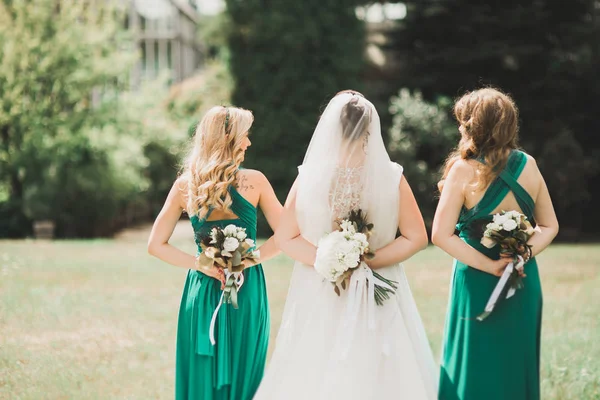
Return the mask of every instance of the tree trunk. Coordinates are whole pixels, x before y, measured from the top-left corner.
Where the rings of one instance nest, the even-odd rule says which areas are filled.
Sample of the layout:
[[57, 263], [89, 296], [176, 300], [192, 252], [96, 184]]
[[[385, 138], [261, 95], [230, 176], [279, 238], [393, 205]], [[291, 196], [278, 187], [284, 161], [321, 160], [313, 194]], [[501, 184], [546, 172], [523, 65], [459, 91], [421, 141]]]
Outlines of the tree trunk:
[[18, 171], [13, 168], [11, 170], [10, 150], [9, 152], [10, 145], [9, 126], [5, 125], [0, 129], [0, 137], [2, 141], [2, 144], [6, 152], [9, 157], [8, 163], [9, 167], [9, 171], [8, 171], [10, 187], [10, 193], [9, 198], [13, 201], [17, 202], [18, 204], [22, 204], [23, 194], [23, 185], [18, 175]]

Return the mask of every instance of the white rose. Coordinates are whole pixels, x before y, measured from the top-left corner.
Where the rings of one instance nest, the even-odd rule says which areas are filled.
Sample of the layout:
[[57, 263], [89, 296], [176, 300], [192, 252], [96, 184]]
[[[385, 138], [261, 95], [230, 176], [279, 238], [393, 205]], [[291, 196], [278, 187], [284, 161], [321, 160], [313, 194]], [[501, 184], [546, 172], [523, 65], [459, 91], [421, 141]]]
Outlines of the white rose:
[[246, 239], [247, 235], [244, 230], [240, 230], [237, 234], [236, 236], [238, 240], [242, 241]]
[[225, 227], [223, 231], [224, 235], [227, 236], [232, 237], [237, 236], [238, 230], [239, 228], [236, 226], [232, 224], [230, 224]]
[[341, 229], [346, 232], [350, 234], [354, 234], [356, 231], [353, 223], [352, 223], [348, 220], [343, 220], [340, 224]]
[[356, 233], [354, 236], [354, 240], [355, 240], [361, 243], [361, 245], [368, 244], [366, 235], [362, 233]]
[[486, 226], [486, 230], [499, 231], [502, 229], [502, 226], [494, 222], [490, 223]]
[[232, 237], [228, 237], [224, 240], [223, 247], [226, 252], [233, 252], [237, 249], [239, 245], [239, 241], [236, 238]]
[[210, 235], [211, 239], [210, 243], [212, 244], [216, 244], [217, 242], [216, 237], [217, 239], [217, 229], [215, 228], [214, 227], [211, 231]]
[[350, 221], [348, 220], [342, 220], [340, 224], [340, 228], [343, 230], [347, 231], [351, 225]]
[[505, 222], [509, 220], [509, 219], [508, 215], [504, 214], [505, 215], [497, 214], [493, 216], [493, 222], [499, 225], [503, 225], [504, 223]]
[[314, 266], [317, 272], [331, 282], [335, 282], [345, 270], [343, 252], [341, 249], [347, 242], [343, 232], [335, 231], [320, 239], [318, 244], [316, 258]]
[[342, 267], [339, 271], [343, 272], [349, 269], [355, 268], [359, 264], [360, 258], [360, 252], [356, 249], [354, 250], [344, 254], [340, 261], [341, 261], [341, 265]]
[[255, 244], [254, 240], [250, 239], [246, 239], [245, 242], [245, 243], [251, 247], [254, 247], [255, 245]]
[[252, 252], [252, 254], [253, 258], [258, 259], [260, 258], [260, 250], [256, 250]]
[[518, 226], [516, 221], [512, 219], [509, 219], [503, 223], [503, 229], [507, 231], [511, 231], [517, 228], [517, 226]]

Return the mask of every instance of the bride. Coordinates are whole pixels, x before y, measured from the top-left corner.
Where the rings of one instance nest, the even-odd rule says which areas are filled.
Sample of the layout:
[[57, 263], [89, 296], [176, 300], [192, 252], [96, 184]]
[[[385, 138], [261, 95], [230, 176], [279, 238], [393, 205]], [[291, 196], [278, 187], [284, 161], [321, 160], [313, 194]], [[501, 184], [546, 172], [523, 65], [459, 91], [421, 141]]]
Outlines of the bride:
[[[373, 105], [358, 92], [345, 91], [337, 94], [330, 102], [320, 118], [297, 178], [290, 192], [276, 237], [279, 247], [296, 261], [275, 350], [266, 375], [254, 399], [386, 399], [433, 400], [437, 398], [437, 371], [424, 329], [401, 264], [428, 244], [423, 220], [409, 185], [402, 175], [402, 167], [390, 161], [382, 139], [379, 117]], [[317, 249], [315, 245], [323, 235], [335, 229], [334, 221], [359, 208], [367, 212], [367, 217], [374, 225], [374, 232], [369, 241], [377, 255], [366, 264], [381, 275], [398, 283], [396, 294], [377, 307], [367, 289], [368, 283], [363, 278], [337, 296], [330, 282], [324, 280], [313, 268]]]

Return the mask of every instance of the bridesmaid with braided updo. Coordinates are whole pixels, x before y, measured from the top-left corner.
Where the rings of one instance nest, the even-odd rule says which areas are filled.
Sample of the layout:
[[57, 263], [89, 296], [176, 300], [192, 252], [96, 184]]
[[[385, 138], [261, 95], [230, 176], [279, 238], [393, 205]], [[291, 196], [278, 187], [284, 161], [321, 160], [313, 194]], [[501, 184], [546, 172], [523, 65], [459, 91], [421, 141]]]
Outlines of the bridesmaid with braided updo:
[[[542, 315], [542, 293], [536, 256], [550, 244], [558, 232], [558, 223], [546, 185], [533, 157], [519, 150], [517, 145], [518, 119], [517, 109], [512, 99], [498, 90], [485, 88], [467, 94], [457, 101], [453, 110], [462, 136], [456, 151], [448, 158], [442, 182], [440, 182], [441, 196], [433, 223], [432, 240], [439, 247], [455, 258], [449, 303], [445, 327], [439, 394], [439, 400], [540, 400], [540, 338]], [[491, 222], [494, 214], [503, 211], [519, 211], [536, 225], [535, 232], [528, 242], [532, 250], [524, 266], [524, 288], [517, 290], [514, 296], [501, 302], [484, 321], [475, 319], [483, 311], [492, 292], [510, 259], [500, 256], [499, 245], [490, 249], [480, 243], [486, 224]]]
[[[198, 238], [208, 235], [213, 227], [224, 227], [230, 224], [245, 228], [248, 238], [256, 240], [257, 224], [257, 208], [261, 209], [273, 231], [277, 228], [282, 208], [267, 178], [259, 171], [239, 168], [251, 143], [248, 134], [254, 118], [250, 111], [233, 107], [214, 107], [205, 115], [196, 128], [190, 153], [185, 162], [183, 172], [174, 184], [162, 209], [154, 224], [147, 248], [151, 254], [172, 265], [188, 269], [179, 314], [176, 362], [176, 400], [248, 400], [252, 398], [262, 378], [265, 366], [269, 335], [269, 313], [264, 273], [260, 263], [276, 255], [278, 251], [272, 237], [260, 247], [260, 258], [256, 265], [245, 265], [243, 286], [239, 292], [237, 300], [239, 308], [235, 310], [231, 304], [223, 304], [218, 313], [214, 330], [215, 344], [211, 344], [209, 334], [212, 315], [219, 302], [224, 274], [214, 266], [207, 268], [200, 267], [197, 258], [201, 251]], [[198, 251], [196, 256], [188, 254], [169, 244], [169, 240], [183, 211], [188, 212], [195, 235]]]

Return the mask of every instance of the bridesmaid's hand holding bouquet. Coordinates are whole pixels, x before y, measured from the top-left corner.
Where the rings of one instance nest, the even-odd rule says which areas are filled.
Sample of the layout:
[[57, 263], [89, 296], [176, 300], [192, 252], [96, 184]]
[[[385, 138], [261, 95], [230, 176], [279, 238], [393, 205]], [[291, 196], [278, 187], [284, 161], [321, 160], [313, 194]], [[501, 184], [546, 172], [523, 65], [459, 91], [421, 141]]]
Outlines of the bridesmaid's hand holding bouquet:
[[216, 227], [212, 229], [210, 235], [201, 238], [200, 245], [202, 251], [197, 258], [197, 265], [202, 269], [209, 269], [215, 267], [219, 268], [225, 277], [224, 282], [224, 289], [223, 302], [232, 304], [234, 308], [238, 309], [237, 298], [237, 293], [243, 283], [243, 277], [242, 272], [247, 266], [257, 264], [260, 254], [258, 250], [255, 250], [255, 242], [248, 238], [244, 228], [230, 224], [223, 229]]
[[481, 240], [481, 244], [488, 248], [492, 248], [498, 245], [501, 247], [500, 254], [502, 258], [509, 258], [511, 261], [504, 271], [487, 304], [484, 312], [477, 317], [478, 320], [482, 321], [489, 316], [500, 299], [512, 297], [517, 289], [523, 288], [522, 278], [525, 277], [524, 265], [532, 257], [531, 246], [526, 244], [534, 233], [534, 229], [532, 225], [525, 215], [517, 211], [504, 211], [494, 215], [492, 222], [488, 224]]
[[238, 306], [238, 293], [244, 282], [243, 270], [249, 266], [259, 263], [260, 251], [255, 249], [255, 241], [248, 238], [244, 228], [230, 224], [223, 229], [214, 226], [209, 236], [200, 238], [199, 242], [202, 250], [195, 261], [200, 268], [219, 268], [225, 276], [221, 297], [211, 319], [209, 336], [212, 345], [216, 343], [214, 333], [216, 318], [222, 303], [230, 303], [236, 310]]

